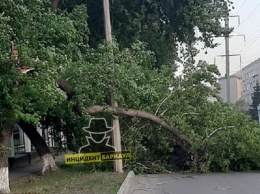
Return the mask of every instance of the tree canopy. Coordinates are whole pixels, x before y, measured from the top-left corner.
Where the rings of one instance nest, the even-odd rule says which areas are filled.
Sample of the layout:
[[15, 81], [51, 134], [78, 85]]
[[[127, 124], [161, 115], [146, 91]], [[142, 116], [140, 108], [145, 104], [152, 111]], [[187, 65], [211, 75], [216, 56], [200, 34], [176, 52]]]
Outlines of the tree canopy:
[[249, 110], [249, 114], [251, 115], [252, 119], [257, 120], [257, 122], [259, 118], [258, 116], [258, 112], [257, 107], [260, 103], [260, 86], [259, 82], [256, 82], [256, 85], [254, 87], [254, 91], [252, 97], [252, 103]]
[[[156, 62], [154, 67], [159, 67], [167, 64], [172, 66], [178, 58], [177, 54], [180, 50], [185, 52], [185, 46], [179, 48], [180, 43], [182, 45], [194, 46], [197, 42], [203, 42], [206, 47], [216, 47], [213, 43], [213, 38], [228, 33], [226, 29], [222, 27], [220, 20], [229, 14], [228, 10], [232, 7], [232, 2], [228, 0], [217, 0], [213, 1], [203, 0], [170, 0], [166, 1], [158, 0], [113, 0], [110, 5], [111, 9], [111, 15], [113, 34], [121, 47], [128, 47], [137, 40], [148, 43], [148, 49], [156, 53]], [[90, 46], [95, 48], [104, 38], [103, 15], [102, 0], [78, 0], [70, 1], [67, 0], [58, 2], [61, 9], [72, 10], [75, 5], [83, 4], [87, 4], [89, 17], [88, 22], [90, 29]]]
[[[69, 15], [61, 14], [57, 15], [51, 12], [49, 6], [49, 2], [45, 1], [29, 2], [31, 1], [2, 1], [0, 8], [3, 25], [1, 25], [2, 29], [1, 44], [1, 86], [3, 89], [1, 92], [1, 120], [13, 118], [15, 120], [23, 119], [32, 121], [37, 123], [42, 115], [44, 116], [48, 109], [66, 100], [66, 95], [56, 86], [56, 80], [61, 77], [66, 67], [79, 62], [82, 60], [82, 53], [86, 52], [88, 38], [87, 17], [86, 8], [83, 6], [75, 8]], [[19, 68], [30, 67], [36, 69], [32, 73], [24, 74], [19, 73]], [[13, 52], [17, 52], [17, 59], [15, 60], [10, 57]], [[15, 50], [9, 50], [12, 41], [15, 45]]]
[[[184, 1], [134, 0], [113, 1], [111, 6], [114, 34], [116, 38], [110, 46], [103, 42], [102, 1], [61, 1], [58, 10], [48, 1], [3, 0], [0, 6], [1, 20], [0, 53], [0, 85], [2, 89], [0, 93], [0, 122], [16, 122], [21, 119], [35, 124], [39, 122], [57, 131], [63, 130], [67, 138], [69, 149], [76, 151], [86, 142], [82, 128], [93, 114], [109, 118], [118, 114], [120, 118], [123, 148], [133, 151], [133, 160], [127, 162], [127, 168], [140, 172], [154, 173], [176, 169], [190, 169], [196, 162], [196, 167], [201, 171], [213, 170], [218, 171], [259, 169], [259, 155], [260, 151], [259, 126], [243, 113], [235, 111], [233, 107], [225, 103], [218, 97], [219, 89], [217, 82], [218, 71], [216, 66], [200, 61], [195, 64], [192, 59], [196, 50], [188, 48], [199, 41], [203, 41], [206, 47], [212, 47], [212, 37], [227, 33], [220, 25], [219, 19], [228, 14], [228, 1], [188, 0]], [[183, 50], [177, 46], [181, 43], [187, 45], [187, 53], [182, 75], [175, 75], [177, 56], [177, 52]], [[113, 77], [116, 93], [115, 97], [120, 107], [110, 107], [111, 81]], [[29, 73], [21, 73], [21, 68], [33, 68]], [[14, 48], [10, 53], [9, 49], [11, 42]], [[113, 50], [113, 61], [111, 54], [108, 50]], [[67, 87], [71, 93], [64, 92]]]

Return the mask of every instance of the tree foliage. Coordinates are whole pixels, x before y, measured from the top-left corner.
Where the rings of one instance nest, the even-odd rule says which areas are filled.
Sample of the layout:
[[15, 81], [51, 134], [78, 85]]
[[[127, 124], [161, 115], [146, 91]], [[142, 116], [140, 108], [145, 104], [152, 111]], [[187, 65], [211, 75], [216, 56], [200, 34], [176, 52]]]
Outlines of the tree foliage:
[[242, 98], [238, 100], [234, 105], [234, 110], [237, 111], [242, 112], [246, 114], [248, 114], [249, 108], [250, 108], [250, 104], [247, 102]]
[[[206, 47], [213, 46], [211, 40], [214, 35], [219, 35], [226, 33], [220, 26], [219, 20], [222, 16], [227, 14], [227, 1], [160, 1], [156, 0], [148, 1], [113, 1], [112, 10], [114, 33], [117, 39], [113, 44], [109, 45], [102, 42], [103, 32], [101, 1], [69, 1], [65, 1], [59, 6], [68, 10], [54, 13], [50, 10], [50, 1], [38, 1], [4, 0], [0, 7], [1, 19], [0, 54], [0, 85], [2, 89], [0, 93], [1, 122], [22, 119], [36, 123], [41, 120], [42, 124], [57, 131], [63, 130], [67, 137], [69, 149], [76, 151], [86, 142], [82, 128], [87, 124], [89, 119], [88, 108], [97, 105], [107, 108], [110, 104], [111, 84], [115, 86], [116, 100], [125, 111], [134, 109], [151, 114], [168, 123], [170, 127], [177, 129], [191, 140], [190, 144], [177, 138], [175, 134], [165, 130], [155, 123], [136, 117], [130, 118], [121, 113], [120, 118], [123, 148], [132, 151], [134, 159], [125, 163], [126, 168], [133, 169], [139, 172], [157, 173], [165, 170], [182, 169], [190, 169], [196, 164], [200, 171], [214, 170], [218, 171], [258, 169], [259, 165], [260, 142], [258, 137], [259, 126], [252, 122], [249, 117], [234, 110], [231, 106], [224, 103], [218, 98], [219, 88], [217, 81], [218, 71], [216, 66], [208, 64], [203, 61], [194, 64], [192, 59], [197, 51], [192, 48], [188, 48], [182, 76], [175, 75], [177, 43], [184, 43], [192, 47], [197, 41], [204, 41]], [[11, 41], [15, 41], [21, 61], [27, 66], [36, 68], [32, 74], [19, 74], [16, 60], [10, 60], [9, 46]], [[57, 86], [57, 81], [60, 77], [70, 83], [63, 86], [71, 89], [71, 94], [69, 98]], [[111, 118], [115, 112], [108, 108], [97, 116]], [[89, 6], [88, 13], [85, 6], [86, 2]], [[196, 30], [202, 33], [196, 36]], [[215, 98], [214, 103], [208, 98]], [[159, 63], [160, 69], [155, 68]]]
[[[259, 127], [252, 122], [249, 117], [240, 112], [234, 111], [233, 106], [224, 103], [218, 98], [219, 88], [217, 81], [218, 70], [216, 66], [200, 61], [197, 65], [191, 64], [188, 59], [181, 77], [174, 74], [174, 67], [164, 66], [158, 71], [150, 68], [155, 62], [154, 52], [147, 50], [147, 44], [136, 42], [129, 48], [121, 49], [117, 44], [113, 45], [114, 60], [110, 60], [108, 48], [101, 44], [88, 58], [88, 65], [81, 65], [68, 71], [67, 76], [73, 77], [70, 81], [82, 109], [85, 113], [89, 113], [88, 108], [98, 104], [105, 106], [109, 106], [111, 76], [115, 78], [116, 90], [116, 98], [120, 106], [125, 108], [125, 113], [121, 111], [113, 111], [113, 109], [99, 109], [99, 116], [108, 116], [112, 114], [119, 114], [120, 118], [123, 148], [132, 151], [134, 160], [125, 163], [130, 168], [138, 172], [154, 173], [174, 169], [190, 169], [193, 165], [193, 153], [198, 150], [199, 157], [198, 166], [199, 171], [209, 171], [247, 170], [259, 168], [258, 161], [259, 157], [257, 153], [259, 149], [258, 131]], [[178, 138], [171, 133], [166, 131], [160, 126], [137, 117], [131, 118], [126, 117], [132, 109], [141, 110], [151, 113], [167, 122], [173, 127], [177, 128], [193, 142], [191, 147], [187, 144], [182, 148]], [[71, 143], [75, 150], [85, 143], [84, 131], [69, 131], [77, 139], [77, 143]], [[111, 75], [111, 65], [112, 61], [115, 67], [115, 72]], [[212, 97], [216, 98], [215, 102], [209, 101]], [[82, 120], [81, 126], [88, 122]], [[252, 149], [253, 144], [257, 145]]]
[[258, 112], [257, 107], [260, 103], [260, 87], [259, 82], [256, 82], [256, 84], [254, 88], [254, 91], [252, 97], [252, 103], [249, 110], [249, 114], [251, 115], [252, 119], [259, 121], [258, 120]]
[[[14, 124], [20, 121], [27, 124], [26, 133], [33, 134], [30, 130], [36, 131], [35, 126], [42, 120], [47, 117], [51, 110], [61, 106], [67, 101], [67, 97], [63, 91], [57, 87], [57, 79], [62, 77], [65, 70], [68, 66], [72, 66], [80, 63], [88, 49], [88, 36], [89, 32], [87, 24], [87, 10], [84, 5], [75, 7], [71, 13], [66, 13], [54, 14], [50, 9], [50, 1], [32, 1], [10, 0], [2, 1], [0, 6], [1, 20], [1, 24], [0, 49], [1, 53], [0, 62], [0, 82], [1, 90], [0, 95], [1, 99], [0, 106], [1, 125], [0, 132], [0, 143], [3, 144], [8, 140]], [[54, 162], [49, 149], [45, 149], [47, 153], [38, 153], [43, 160], [46, 155]], [[46, 171], [55, 170], [55, 164], [50, 164], [53, 166], [48, 166], [48, 162], [43, 162]], [[7, 122], [9, 129], [1, 127]], [[41, 139], [38, 143], [46, 144], [45, 140]], [[38, 139], [29, 135], [33, 140]], [[28, 127], [28, 123], [34, 125]], [[37, 132], [38, 138], [41, 138]], [[8, 176], [3, 178], [7, 180]], [[35, 145], [34, 143], [35, 148], [39, 151]], [[1, 134], [8, 134], [4, 136]], [[0, 188], [1, 192], [3, 188]]]
[[[225, 0], [210, 1], [206, 0], [176, 0], [163, 1], [161, 0], [115, 0], [110, 3], [111, 11], [111, 15], [113, 34], [121, 47], [130, 47], [131, 44], [137, 40], [148, 43], [148, 48], [154, 52], [156, 56], [156, 62], [154, 67], [160, 67], [161, 65], [174, 64], [174, 61], [178, 59], [177, 52], [180, 51], [178, 45], [181, 44], [186, 44], [193, 47], [198, 42], [203, 42], [206, 47], [213, 47], [217, 46], [213, 42], [213, 38], [227, 33], [225, 29], [221, 27], [220, 20], [224, 17], [228, 15], [228, 9], [232, 7], [232, 2]], [[104, 21], [103, 16], [103, 7], [102, 0], [78, 0], [70, 1], [66, 0], [64, 1], [60, 1], [59, 7], [71, 11], [75, 5], [82, 4], [87, 4], [89, 8], [88, 13], [89, 17], [88, 21], [90, 29], [90, 46], [95, 48], [104, 38], [104, 29], [103, 25]], [[181, 50], [182, 52], [186, 49], [182, 46]]]
[[[61, 77], [64, 71], [67, 67], [80, 62], [82, 59], [82, 53], [86, 53], [88, 38], [88, 33], [86, 7], [82, 6], [76, 7], [68, 16], [65, 13], [57, 15], [51, 12], [48, 1], [38, 1], [34, 2], [26, 1], [13, 0], [11, 1], [3, 1], [0, 7], [0, 11], [4, 20], [0, 21], [6, 23], [2, 26], [1, 55], [1, 85], [3, 89], [1, 92], [1, 108], [2, 112], [1, 117], [3, 119], [7, 117], [10, 118], [30, 120], [35, 122], [39, 121], [40, 117], [45, 115], [47, 111], [57, 105], [62, 103], [66, 98], [63, 92], [59, 90], [56, 84], [56, 80]], [[19, 62], [10, 60], [10, 53], [9, 48], [12, 40], [14, 41], [18, 51]], [[17, 65], [32, 67], [36, 69], [34, 73], [23, 75], [19, 74]], [[9, 116], [6, 112], [11, 113], [11, 109], [14, 116]]]

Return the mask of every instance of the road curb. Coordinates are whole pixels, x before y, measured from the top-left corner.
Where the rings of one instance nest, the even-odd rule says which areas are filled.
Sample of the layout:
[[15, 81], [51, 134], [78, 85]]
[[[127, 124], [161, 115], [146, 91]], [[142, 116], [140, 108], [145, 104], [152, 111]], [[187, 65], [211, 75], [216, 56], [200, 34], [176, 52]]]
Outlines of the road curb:
[[135, 175], [133, 171], [130, 171], [126, 177], [118, 192], [116, 193], [119, 194], [127, 194], [130, 190], [130, 189], [133, 184], [135, 177]]

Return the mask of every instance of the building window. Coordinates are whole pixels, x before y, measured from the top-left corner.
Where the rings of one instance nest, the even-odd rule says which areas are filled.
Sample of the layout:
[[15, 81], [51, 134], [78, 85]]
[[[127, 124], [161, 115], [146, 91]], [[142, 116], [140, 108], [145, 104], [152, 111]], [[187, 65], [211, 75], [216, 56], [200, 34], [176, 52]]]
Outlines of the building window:
[[13, 131], [13, 135], [14, 149], [14, 154], [17, 155], [17, 154], [24, 153], [25, 151], [24, 138], [24, 134], [21, 128], [17, 125], [16, 124]]

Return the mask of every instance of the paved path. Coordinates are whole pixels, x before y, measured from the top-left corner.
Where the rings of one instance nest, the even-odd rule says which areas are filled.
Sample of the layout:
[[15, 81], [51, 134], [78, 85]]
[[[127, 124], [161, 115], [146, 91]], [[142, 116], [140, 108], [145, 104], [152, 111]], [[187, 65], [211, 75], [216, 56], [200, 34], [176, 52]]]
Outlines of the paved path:
[[136, 176], [134, 183], [131, 190], [128, 194], [193, 194], [260, 194], [260, 173], [255, 172], [253, 173], [220, 173], [200, 174], [194, 175], [180, 174], [176, 173], [165, 175], [148, 175]]

